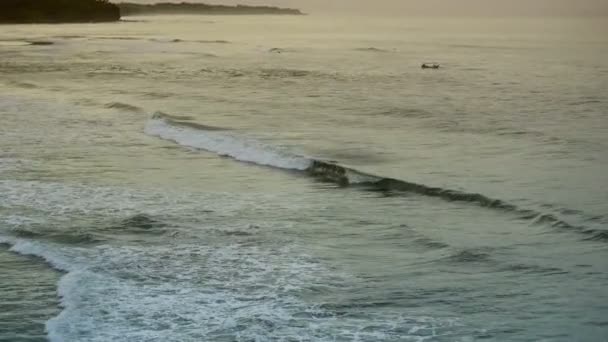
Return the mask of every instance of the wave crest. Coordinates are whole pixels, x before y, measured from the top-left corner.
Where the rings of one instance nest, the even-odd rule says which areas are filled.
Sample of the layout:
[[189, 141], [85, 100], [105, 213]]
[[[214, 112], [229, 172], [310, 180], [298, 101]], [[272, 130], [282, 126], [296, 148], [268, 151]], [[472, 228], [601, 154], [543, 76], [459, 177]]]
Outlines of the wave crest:
[[156, 113], [145, 127], [146, 134], [173, 141], [181, 145], [208, 151], [233, 158], [240, 161], [253, 163], [261, 165], [293, 170], [307, 170], [311, 161], [307, 158], [288, 154], [254, 140], [237, 136], [228, 131], [191, 122], [174, 120], [170, 117], [161, 113]]

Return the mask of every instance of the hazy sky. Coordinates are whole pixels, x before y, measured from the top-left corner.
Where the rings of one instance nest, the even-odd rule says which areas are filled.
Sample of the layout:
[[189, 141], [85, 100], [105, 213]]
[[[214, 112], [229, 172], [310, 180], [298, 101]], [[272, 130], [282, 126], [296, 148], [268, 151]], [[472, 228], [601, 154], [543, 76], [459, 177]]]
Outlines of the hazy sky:
[[[534, 16], [543, 15], [608, 15], [608, 0], [178, 0], [170, 0], [178, 2], [185, 1], [225, 4], [248, 4], [261, 5], [266, 4], [284, 7], [293, 7], [302, 9], [307, 12], [312, 13], [332, 12], [367, 13], [387, 13], [409, 15], [493, 15], [530, 15]], [[168, 0], [136, 0], [140, 2], [163, 2]]]

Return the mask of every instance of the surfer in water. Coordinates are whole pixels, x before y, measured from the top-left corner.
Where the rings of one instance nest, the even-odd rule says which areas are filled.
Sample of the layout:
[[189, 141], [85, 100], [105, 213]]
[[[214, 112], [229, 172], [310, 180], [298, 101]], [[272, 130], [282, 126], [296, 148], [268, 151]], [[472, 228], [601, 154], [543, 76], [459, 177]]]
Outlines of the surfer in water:
[[421, 67], [423, 69], [439, 69], [440, 67], [441, 66], [437, 63], [423, 63]]

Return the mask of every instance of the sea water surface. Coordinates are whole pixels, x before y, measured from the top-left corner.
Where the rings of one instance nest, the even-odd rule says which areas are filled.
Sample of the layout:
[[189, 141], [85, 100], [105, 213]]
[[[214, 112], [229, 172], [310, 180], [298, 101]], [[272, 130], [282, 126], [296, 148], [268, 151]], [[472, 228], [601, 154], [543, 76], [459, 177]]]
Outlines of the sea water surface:
[[[310, 15], [299, 17], [152, 16], [105, 24], [0, 25], [0, 341], [412, 341], [604, 341], [608, 340], [608, 26], [605, 18], [466, 19], [327, 17]], [[441, 62], [439, 70], [421, 70], [422, 62]]]

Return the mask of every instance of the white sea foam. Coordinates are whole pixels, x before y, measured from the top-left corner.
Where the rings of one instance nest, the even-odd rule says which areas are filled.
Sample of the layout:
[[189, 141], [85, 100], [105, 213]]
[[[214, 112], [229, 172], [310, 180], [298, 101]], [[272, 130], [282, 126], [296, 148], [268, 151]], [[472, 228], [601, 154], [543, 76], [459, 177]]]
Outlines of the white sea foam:
[[448, 330], [457, 323], [425, 317], [413, 317], [397, 312], [377, 312], [367, 309], [366, 314], [342, 317], [316, 303], [306, 303], [300, 295], [312, 286], [325, 291], [347, 290], [353, 280], [348, 276], [333, 272], [292, 246], [261, 247], [241, 244], [206, 246], [195, 244], [156, 246], [114, 246], [106, 245], [89, 248], [78, 248], [5, 237], [0, 237], [0, 243], [12, 244], [11, 251], [40, 257], [56, 268], [67, 272], [58, 282], [58, 294], [61, 300], [62, 312], [47, 322], [46, 331], [51, 342], [76, 341], [174, 341], [197, 340], [206, 341], [226, 339], [237, 341], [332, 341], [340, 340], [383, 341], [422, 341]]
[[289, 154], [255, 140], [233, 134], [226, 131], [208, 131], [187, 127], [172, 125], [162, 118], [156, 117], [149, 120], [145, 128], [145, 133], [154, 136], [173, 141], [181, 145], [204, 150], [231, 157], [237, 160], [268, 166], [286, 169], [301, 170], [307, 169], [311, 163], [310, 159], [303, 157]]
[[312, 259], [296, 252], [292, 247], [286, 246], [269, 249], [242, 245], [212, 246], [189, 245], [157, 247], [135, 246], [101, 246], [87, 250], [53, 246], [16, 239], [7, 242], [14, 244], [11, 250], [22, 254], [42, 257], [54, 267], [67, 271], [57, 286], [63, 311], [46, 323], [49, 341], [169, 341], [230, 339], [237, 341], [322, 341], [349, 340], [422, 341], [449, 329], [458, 323], [425, 317], [411, 317], [397, 313], [384, 314], [368, 312], [365, 317], [340, 317], [318, 306], [303, 302], [299, 295], [306, 287], [315, 284], [323, 284], [323, 288], [342, 288], [351, 280], [330, 272]]
[[[58, 293], [61, 299], [62, 313], [46, 322], [49, 341], [204, 341], [223, 340], [246, 341], [333, 341], [337, 340], [386, 341], [412, 341], [423, 340], [438, 331], [449, 331], [449, 324], [444, 321], [421, 317], [409, 317], [401, 312], [369, 309], [351, 316], [344, 316], [325, 306], [323, 300], [306, 299], [308, 293], [346, 293], [357, 280], [348, 275], [329, 269], [293, 242], [278, 241], [255, 234], [242, 239], [228, 234], [214, 241], [206, 234], [204, 239], [168, 239], [164, 242], [130, 244], [119, 240], [100, 245], [75, 245], [33, 240], [4, 235], [6, 227], [36, 225], [43, 217], [49, 225], [64, 222], [63, 218], [95, 217], [98, 224], [104, 225], [104, 219], [113, 220], [137, 213], [148, 212], [153, 215], [168, 211], [180, 217], [202, 212], [201, 208], [213, 208], [222, 219], [218, 221], [205, 221], [206, 227], [192, 225], [189, 229], [225, 230], [241, 224], [245, 208], [257, 214], [286, 203], [282, 198], [253, 198], [243, 194], [231, 195], [201, 195], [164, 193], [163, 197], [154, 192], [138, 192], [127, 189], [26, 181], [0, 181], [0, 207], [13, 208], [9, 215], [0, 214], [0, 243], [10, 244], [13, 252], [41, 257], [53, 267], [67, 272], [58, 282]], [[276, 225], [290, 223], [279, 220]], [[255, 231], [268, 229], [265, 225]]]

